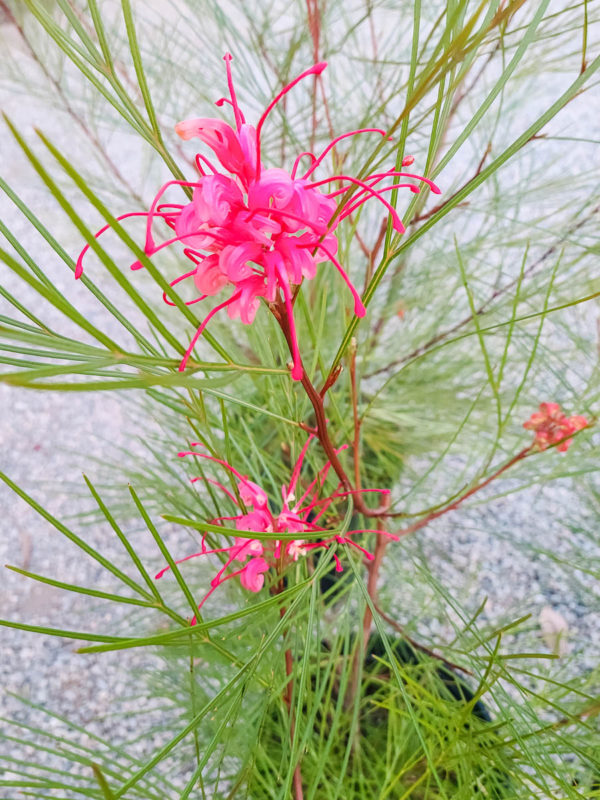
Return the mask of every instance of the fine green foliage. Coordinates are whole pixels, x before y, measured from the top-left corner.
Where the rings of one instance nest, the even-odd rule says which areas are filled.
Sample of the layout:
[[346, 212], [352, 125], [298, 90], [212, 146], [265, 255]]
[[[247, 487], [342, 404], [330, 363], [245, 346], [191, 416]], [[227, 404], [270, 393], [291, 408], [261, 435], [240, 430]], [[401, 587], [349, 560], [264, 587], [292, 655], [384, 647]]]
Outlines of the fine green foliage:
[[[18, 178], [2, 178], [0, 380], [19, 391], [116, 392], [137, 423], [138, 453], [106, 451], [94, 466], [103, 483], [84, 476], [88, 512], [66, 524], [7, 473], [0, 477], [42, 526], [52, 527], [102, 569], [101, 589], [68, 576], [7, 565], [24, 578], [81, 596], [78, 618], [40, 626], [35, 619], [0, 621], [0, 626], [75, 641], [82, 661], [109, 653], [147, 651], [152, 667], [127, 690], [141, 701], [135, 711], [114, 697], [114, 714], [135, 719], [136, 735], [118, 742], [22, 698], [26, 716], [2, 720], [0, 794], [9, 798], [253, 798], [543, 799], [600, 797], [599, 671], [541, 645], [535, 622], [524, 608], [488, 611], [484, 589], [449, 584], [433, 562], [435, 543], [419, 536], [441, 516], [460, 534], [490, 525], [499, 541], [554, 563], [583, 594], [600, 575], [597, 469], [598, 347], [591, 321], [597, 317], [600, 193], [594, 173], [569, 153], [598, 154], [597, 133], [579, 126], [583, 106], [599, 86], [598, 2], [361, 0], [143, 3], [126, 0], [0, 0], [1, 90], [23, 92], [50, 106], [65, 124], [26, 128], [5, 113], [1, 140], [20, 163]], [[414, 170], [436, 181], [443, 193], [387, 194], [407, 229], [401, 236], [378, 203], [365, 204], [337, 227], [339, 254], [368, 311], [359, 319], [337, 272], [326, 262], [296, 290], [294, 312], [306, 378], [322, 403], [292, 379], [284, 329], [265, 300], [251, 326], [215, 316], [182, 371], [179, 363], [207, 310], [178, 282], [182, 255], [171, 247], [150, 258], [144, 250], [145, 221], [116, 219], [128, 210], [145, 211], [163, 182], [194, 177], [193, 148], [172, 133], [180, 118], [224, 115], [212, 105], [227, 89], [221, 56], [231, 50], [239, 101], [254, 122], [280, 88], [317, 60], [329, 61], [323, 79], [303, 82], [275, 108], [262, 133], [264, 163], [289, 169], [298, 152], [321, 149], [346, 130], [382, 126], [389, 136], [344, 139], [326, 159], [330, 172], [362, 177], [414, 155]], [[263, 488], [275, 507], [311, 431], [316, 434], [298, 478], [302, 493], [315, 479], [326, 498], [347, 486], [329, 470], [321, 423], [353, 487], [324, 508], [323, 525], [332, 545], [268, 572], [258, 594], [228, 580], [198, 609], [227, 553], [175, 563], [203, 547], [226, 548], [239, 536], [271, 544], [297, 540], [298, 532], [248, 531], [229, 523], [241, 502], [239, 486], [223, 460]], [[476, 517], [487, 506], [504, 509], [516, 493], [554, 481], [582, 496], [561, 522], [570, 534], [568, 551], [552, 552], [527, 519]], [[588, 419], [566, 453], [535, 447], [523, 425], [543, 400]], [[122, 548], [118, 563], [88, 542], [88, 527], [103, 524]], [[376, 517], [379, 494], [359, 495], [358, 488], [390, 490], [390, 506]], [[77, 253], [89, 244], [83, 275], [75, 284]], [[197, 441], [207, 457], [176, 457]], [[186, 203], [191, 189], [177, 185], [169, 196]], [[317, 530], [301, 533], [307, 544], [324, 536]], [[376, 553], [371, 563], [349, 541]]]

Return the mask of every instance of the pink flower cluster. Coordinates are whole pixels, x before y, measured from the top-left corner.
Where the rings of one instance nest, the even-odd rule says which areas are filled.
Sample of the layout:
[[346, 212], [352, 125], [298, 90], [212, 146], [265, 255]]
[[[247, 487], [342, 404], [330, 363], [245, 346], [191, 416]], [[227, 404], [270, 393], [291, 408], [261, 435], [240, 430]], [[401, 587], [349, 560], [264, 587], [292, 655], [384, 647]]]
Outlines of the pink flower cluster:
[[[215, 313], [226, 307], [231, 318], [239, 317], [244, 324], [252, 323], [262, 298], [270, 304], [283, 299], [289, 324], [293, 360], [292, 377], [300, 381], [303, 373], [293, 316], [294, 287], [315, 277], [318, 263], [330, 261], [340, 273], [354, 299], [354, 312], [361, 317], [366, 313], [362, 300], [337, 258], [338, 245], [335, 230], [338, 224], [373, 197], [381, 202], [391, 216], [395, 230], [404, 232], [404, 225], [384, 194], [404, 187], [417, 194], [421, 188], [414, 183], [398, 181], [405, 178], [424, 181], [436, 195], [440, 192], [433, 182], [421, 176], [390, 169], [368, 175], [363, 180], [347, 175], [337, 175], [319, 180], [312, 178], [315, 171], [339, 141], [358, 134], [375, 133], [385, 137], [386, 131], [375, 128], [355, 130], [333, 139], [318, 156], [311, 152], [303, 152], [296, 159], [290, 172], [280, 168], [263, 168], [261, 161], [261, 131], [269, 114], [283, 96], [305, 77], [319, 74], [327, 67], [325, 62], [316, 64], [302, 73], [279, 92], [260, 117], [256, 128], [246, 122], [237, 102], [231, 71], [231, 55], [225, 56], [230, 97], [217, 101], [217, 105], [229, 104], [233, 110], [235, 128], [217, 118], [198, 118], [180, 122], [174, 129], [183, 140], [197, 138], [212, 150], [220, 165], [221, 170], [202, 154], [195, 156], [199, 179], [192, 181], [169, 181], [158, 192], [149, 211], [122, 215], [119, 220], [132, 216], [147, 216], [144, 252], [148, 257], [175, 243], [182, 244], [184, 254], [194, 266], [171, 282], [172, 286], [191, 277], [200, 295], [189, 304], [217, 294], [227, 286], [233, 287], [231, 295], [207, 314], [198, 328], [180, 365], [183, 370], [204, 328]], [[159, 202], [166, 191], [173, 184], [193, 189], [192, 200], [185, 204]], [[152, 230], [155, 218], [162, 219], [175, 235], [158, 245]], [[86, 246], [79, 256], [75, 276], [81, 275]], [[300, 162], [309, 158], [310, 166], [299, 176]], [[330, 191], [325, 187], [337, 181], [339, 188]], [[406, 157], [403, 167], [413, 162], [412, 157]], [[136, 269], [143, 266], [137, 261], [131, 268]], [[103, 233], [110, 226], [106, 226], [95, 235]]]
[[566, 452], [574, 439], [568, 437], [572, 434], [588, 426], [588, 421], [584, 416], [576, 415], [568, 417], [562, 412], [559, 404], [542, 402], [539, 407], [539, 411], [534, 413], [523, 425], [524, 428], [535, 432], [535, 444], [543, 451], [550, 446], [559, 443], [557, 449], [561, 452]]
[[[326, 479], [331, 466], [328, 461], [298, 499], [295, 495], [304, 458], [313, 437], [311, 435], [303, 448], [293, 470], [289, 485], [282, 486], [282, 505], [278, 515], [272, 512], [266, 492], [259, 486], [243, 476], [228, 463], [196, 449], [179, 453], [179, 457], [192, 456], [207, 459], [222, 466], [236, 478], [239, 499], [221, 483], [213, 479], [193, 478], [192, 481], [206, 480], [220, 488], [241, 511], [238, 515], [217, 518], [211, 522], [226, 522], [244, 535], [235, 537], [232, 545], [207, 550], [204, 534], [201, 551], [177, 560], [178, 564], [193, 558], [219, 553], [226, 554], [223, 565], [212, 580], [210, 588], [199, 604], [199, 610], [218, 587], [232, 578], [239, 577], [241, 585], [249, 591], [258, 592], [264, 585], [266, 572], [273, 569], [278, 575], [290, 564], [314, 549], [328, 549], [333, 543], [348, 544], [359, 550], [370, 560], [374, 556], [350, 538], [353, 534], [371, 532], [367, 530], [352, 530], [343, 535], [328, 535], [328, 530], [318, 524], [335, 500], [350, 495], [339, 486], [327, 498], [319, 499], [319, 491]], [[299, 534], [298, 538], [284, 540], [275, 538], [261, 539], [248, 537], [249, 531], [265, 534]], [[334, 552], [336, 571], [342, 571], [341, 563]], [[154, 577], [161, 578], [171, 567], [166, 567]], [[202, 443], [193, 442], [191, 447], [200, 448]], [[386, 493], [390, 490], [361, 490]], [[383, 533], [395, 540], [394, 534]]]

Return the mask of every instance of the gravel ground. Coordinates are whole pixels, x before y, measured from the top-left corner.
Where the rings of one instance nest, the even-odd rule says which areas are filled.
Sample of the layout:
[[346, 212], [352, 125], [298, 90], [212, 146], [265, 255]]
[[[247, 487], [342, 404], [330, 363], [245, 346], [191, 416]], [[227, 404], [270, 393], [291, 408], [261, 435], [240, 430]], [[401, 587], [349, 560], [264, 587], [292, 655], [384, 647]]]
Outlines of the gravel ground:
[[[93, 480], [96, 472], [89, 460], [114, 454], [113, 447], [131, 448], [131, 422], [125, 415], [119, 397], [107, 394], [42, 394], [0, 385], [0, 469], [62, 521], [91, 506], [82, 498], [85, 488], [82, 477], [83, 468]], [[136, 652], [83, 657], [76, 654], [76, 643], [54, 637], [43, 637], [5, 628], [1, 629], [0, 687], [0, 715], [22, 722], [39, 724], [42, 718], [10, 695], [14, 693], [68, 717], [76, 725], [92, 725], [94, 732], [116, 743], [136, 734], [136, 722], [123, 715], [116, 727], [112, 715], [116, 699], [132, 692], [125, 678], [145, 671], [154, 661], [147, 655]], [[99, 587], [104, 579], [104, 570], [40, 518], [4, 484], [0, 483], [1, 530], [0, 535], [0, 563], [13, 565], [60, 580]], [[0, 586], [2, 618], [68, 629], [79, 625], [87, 599], [35, 582], [4, 569]], [[69, 270], [46, 249], [6, 198], [0, 198], [0, 216], [18, 237], [25, 238], [29, 250], [60, 289], [84, 314], [98, 322], [98, 306], [91, 296], [76, 285]], [[0, 106], [27, 134], [39, 123], [53, 136], [62, 136], [67, 120], [58, 116], [48, 120], [46, 105], [37, 98], [25, 102], [19, 93], [0, 90]], [[43, 190], [33, 181], [14, 142], [2, 132], [2, 174], [34, 208], [43, 209]], [[88, 542], [121, 567], [125, 562], [121, 545], [106, 526], [92, 524], [82, 533]], [[67, 249], [76, 253], [77, 243], [57, 208], [47, 209], [46, 225], [56, 231]], [[111, 618], [99, 608], [89, 616], [89, 630], [110, 631]], [[55, 763], [50, 756], [15, 744], [10, 750], [13, 756]], [[134, 749], [141, 755], [152, 751], [155, 742], [143, 741]], [[59, 331], [65, 328], [59, 313], [47, 318]], [[140, 550], [147, 559], [156, 558], [154, 549]], [[36, 297], [21, 290], [19, 295], [34, 304]], [[58, 722], [41, 721], [58, 730]], [[20, 47], [15, 37], [15, 53]], [[86, 736], [77, 737], [85, 745]]]
[[[532, 488], [482, 511], [478, 508], [462, 513], [460, 520], [443, 519], [422, 535], [420, 545], [429, 556], [432, 570], [447, 586], [462, 587], [464, 604], [476, 607], [485, 595], [489, 598], [485, 614], [493, 620], [517, 609], [532, 614], [532, 635], [537, 635], [537, 618], [546, 605], [563, 615], [570, 629], [569, 641], [579, 669], [588, 670], [597, 666], [600, 628], [596, 588], [588, 575], [567, 584], [560, 566], [544, 555], [530, 555], [502, 538], [507, 533], [543, 542], [545, 548], [559, 557], [573, 557], [573, 544], [564, 523], [565, 509], [574, 509], [585, 524], [592, 525], [568, 483], [541, 490]], [[0, 385], [0, 468], [61, 519], [71, 516], [83, 507], [70, 490], [74, 484], [80, 485], [83, 467], [89, 471], [89, 455], [109, 454], [110, 445], [130, 446], [130, 423], [117, 397], [104, 394], [69, 395], [32, 393]], [[2, 657], [0, 663], [1, 715], [34, 723], [38, 718], [10, 695], [11, 691], [69, 717], [74, 723], [91, 725], [96, 732], [116, 742], [135, 734], [135, 722], [123, 716], [113, 720], [114, 698], [126, 694], [125, 675], [135, 675], [152, 665], [150, 657], [131, 652], [85, 658], [74, 653], [76, 646], [68, 640], [30, 635], [16, 630], [1, 629]], [[102, 571], [0, 484], [1, 531], [0, 536], [0, 562], [86, 585], [98, 585]], [[2, 617], [69, 628], [71, 619], [83, 609], [82, 598], [28, 580], [5, 570], [0, 587]], [[44, 256], [45, 268], [84, 313], [94, 316], [98, 311], [84, 291], [75, 295], [72, 278], [61, 264]], [[5, 179], [21, 187], [27, 200], [35, 199], [37, 189], [23, 185], [22, 162], [4, 136], [2, 147]], [[120, 544], [103, 526], [90, 526], [85, 533], [91, 544], [117, 563], [124, 563]], [[5, 94], [0, 103], [23, 127], [36, 122], [36, 107], [13, 94]], [[433, 619], [424, 622], [434, 635], [451, 636], [450, 626]], [[6, 202], [0, 209], [18, 234], [25, 228]], [[581, 558], [599, 559], [598, 547], [581, 538]], [[90, 615], [90, 626], [105, 631], [111, 622], [104, 614]], [[139, 755], [151, 751], [156, 742], [140, 741], [136, 746]], [[52, 132], [53, 119], [44, 119], [45, 127]], [[32, 758], [34, 752], [14, 748]], [[149, 549], [147, 555], [155, 559], [155, 551]]]

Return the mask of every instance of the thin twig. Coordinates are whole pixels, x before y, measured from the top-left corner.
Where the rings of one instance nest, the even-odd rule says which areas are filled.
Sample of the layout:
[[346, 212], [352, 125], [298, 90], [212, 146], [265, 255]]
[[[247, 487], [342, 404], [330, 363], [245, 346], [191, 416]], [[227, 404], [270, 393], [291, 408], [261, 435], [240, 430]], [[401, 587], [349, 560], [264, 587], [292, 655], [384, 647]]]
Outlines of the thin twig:
[[369, 259], [367, 269], [365, 275], [365, 279], [363, 287], [363, 294], [365, 293], [370, 283], [373, 276], [375, 264], [378, 254], [384, 242], [387, 230], [388, 222], [388, 218], [385, 216], [381, 223], [379, 232], [373, 248], [369, 254]]
[[494, 290], [490, 296], [481, 304], [474, 314], [469, 315], [451, 327], [437, 334], [422, 345], [401, 358], [367, 374], [365, 377], [371, 377], [388, 371], [420, 356], [434, 346], [444, 341], [470, 323], [477, 316], [482, 315], [495, 300], [509, 291], [521, 280], [528, 276], [556, 252], [564, 242], [585, 225], [600, 211], [600, 204], [592, 209], [589, 214], [565, 231], [563, 235], [559, 238], [537, 259], [525, 270], [520, 277], [514, 279]]
[[[443, 202], [435, 206], [425, 213], [414, 217], [407, 223], [409, 226], [425, 221], [441, 210], [458, 194], [463, 191], [464, 188], [475, 180], [481, 172], [487, 158], [491, 152], [493, 143], [489, 142], [483, 154], [473, 175], [455, 192], [451, 195]], [[469, 205], [468, 200], [459, 204], [455, 207], [464, 207]]]
[[[362, 630], [362, 646], [357, 647], [354, 656], [349, 692], [345, 702], [347, 708], [350, 708], [353, 704], [359, 688], [359, 679], [362, 663], [367, 652], [373, 618], [371, 607], [367, 602], [364, 612]], [[389, 540], [381, 534], [383, 530], [383, 524], [381, 520], [377, 520], [377, 529], [380, 533], [376, 536], [373, 560], [368, 563], [367, 592], [374, 606], [377, 601], [377, 590], [379, 575], [387, 545]]]
[[41, 70], [61, 100], [65, 111], [102, 157], [109, 171], [113, 176], [125, 189], [135, 202], [142, 206], [144, 205], [142, 197], [136, 191], [123, 175], [104, 147], [98, 137], [88, 126], [75, 110], [71, 104], [61, 85], [35, 51], [23, 28], [4, 0], [0, 0], [0, 8], [4, 13], [8, 21], [14, 26], [32, 58]]
[[[376, 606], [377, 600], [377, 591], [379, 576], [385, 553], [389, 540], [383, 534], [383, 524], [381, 520], [377, 520], [377, 528], [380, 533], [376, 535], [376, 539], [373, 559], [368, 565], [367, 591], [371, 599], [374, 606]], [[367, 604], [363, 620], [363, 641], [365, 649], [368, 643], [372, 624], [373, 616], [370, 605]]]
[[454, 670], [460, 671], [468, 675], [472, 676], [473, 672], [468, 669], [457, 664], [449, 660], [427, 647], [417, 642], [408, 635], [402, 626], [398, 624], [395, 620], [384, 612], [374, 600], [373, 604], [377, 612], [381, 617], [385, 621], [392, 627], [415, 649], [431, 657], [440, 661], [446, 666]]
[[[313, 63], [317, 63], [319, 59], [320, 19], [320, 12], [318, 0], [306, 0], [308, 24], [309, 31], [313, 45]], [[319, 76], [315, 74], [314, 79], [312, 96], [310, 150], [314, 151], [316, 141], [317, 121], [317, 100]]]
[[[405, 528], [395, 532], [395, 536], [402, 537], [410, 534], [424, 527], [432, 521], [459, 507], [462, 503], [477, 492], [489, 485], [491, 482], [513, 466], [531, 454], [535, 444], [531, 444], [524, 448], [512, 458], [500, 467], [491, 475], [480, 483], [472, 487], [458, 498], [448, 505], [442, 508], [431, 512], [422, 519]], [[391, 518], [398, 516], [402, 516], [402, 512], [396, 513], [389, 513], [387, 516]]]

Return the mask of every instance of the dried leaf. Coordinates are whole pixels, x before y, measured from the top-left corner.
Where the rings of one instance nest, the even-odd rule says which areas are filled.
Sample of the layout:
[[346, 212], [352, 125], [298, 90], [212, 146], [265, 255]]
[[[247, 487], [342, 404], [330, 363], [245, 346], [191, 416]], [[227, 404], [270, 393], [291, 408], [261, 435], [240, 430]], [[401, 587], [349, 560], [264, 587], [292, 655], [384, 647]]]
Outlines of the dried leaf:
[[556, 655], [562, 657], [568, 652], [569, 648], [567, 640], [568, 630], [568, 624], [564, 616], [555, 610], [550, 606], [544, 606], [540, 612], [539, 619], [542, 637], [548, 649]]

